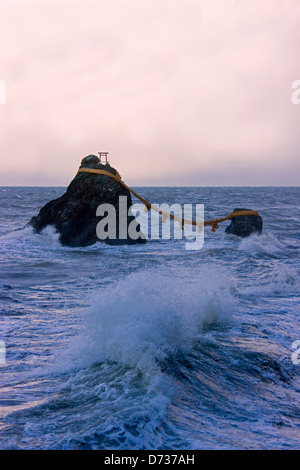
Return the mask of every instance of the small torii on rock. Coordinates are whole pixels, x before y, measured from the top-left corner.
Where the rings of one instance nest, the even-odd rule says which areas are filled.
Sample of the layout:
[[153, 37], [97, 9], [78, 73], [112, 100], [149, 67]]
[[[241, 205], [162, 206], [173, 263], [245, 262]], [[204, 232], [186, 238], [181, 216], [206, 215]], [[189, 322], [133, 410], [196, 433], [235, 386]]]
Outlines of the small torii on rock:
[[[98, 152], [100, 163], [104, 163], [106, 164], [108, 163], [107, 156], [109, 152]], [[104, 162], [102, 161], [102, 157], [104, 158]]]

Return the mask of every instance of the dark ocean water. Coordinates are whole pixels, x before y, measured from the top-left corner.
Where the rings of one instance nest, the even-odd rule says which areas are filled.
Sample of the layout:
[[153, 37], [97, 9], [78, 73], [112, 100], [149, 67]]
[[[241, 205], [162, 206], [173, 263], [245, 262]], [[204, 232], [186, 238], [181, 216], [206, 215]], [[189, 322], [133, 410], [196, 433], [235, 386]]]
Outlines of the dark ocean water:
[[146, 245], [112, 247], [100, 242], [88, 248], [68, 248], [60, 245], [58, 235], [48, 226], [39, 236], [24, 226], [46, 202], [61, 195], [65, 188], [3, 187], [0, 191], [1, 204], [0, 243], [0, 326], [0, 374], [0, 449], [296, 449], [300, 449], [299, 364], [295, 341], [300, 341], [299, 317], [300, 283], [300, 187], [257, 188], [138, 188], [138, 192], [153, 203], [205, 204], [205, 219], [224, 216], [238, 206], [258, 210], [264, 221], [263, 234], [242, 239], [224, 234], [227, 221], [214, 233], [205, 227], [204, 246], [199, 250], [187, 250], [184, 240], [150, 239]]

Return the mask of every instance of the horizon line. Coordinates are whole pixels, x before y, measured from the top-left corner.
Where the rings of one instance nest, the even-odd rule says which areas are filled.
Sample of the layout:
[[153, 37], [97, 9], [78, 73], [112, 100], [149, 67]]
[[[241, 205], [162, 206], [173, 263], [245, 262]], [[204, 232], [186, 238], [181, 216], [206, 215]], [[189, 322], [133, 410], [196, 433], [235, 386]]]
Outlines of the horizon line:
[[[218, 188], [222, 187], [243, 188], [249, 188], [276, 187], [285, 187], [290, 188], [288, 187], [300, 188], [300, 185], [291, 184], [291, 185], [284, 184], [272, 185], [264, 185], [259, 185], [132, 185], [133, 187], [138, 188], [140, 187], [143, 188], [147, 187], [152, 188], [156, 187], [159, 188], [167, 188], [165, 187], [174, 188], [182, 188], [180, 187], [195, 188], [207, 187]], [[68, 188], [69, 184], [65, 185], [40, 185], [42, 186], [34, 185], [0, 185], [0, 188]]]

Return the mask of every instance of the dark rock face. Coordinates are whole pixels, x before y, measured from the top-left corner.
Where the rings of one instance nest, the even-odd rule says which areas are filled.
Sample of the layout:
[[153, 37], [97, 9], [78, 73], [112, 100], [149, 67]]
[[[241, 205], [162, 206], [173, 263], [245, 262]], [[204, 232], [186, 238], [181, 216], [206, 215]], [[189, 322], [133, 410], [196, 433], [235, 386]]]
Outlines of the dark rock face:
[[[33, 217], [29, 223], [34, 229], [38, 233], [48, 225], [53, 225], [60, 234], [60, 242], [64, 245], [75, 247], [76, 246], [88, 246], [100, 241], [96, 231], [97, 224], [108, 215], [103, 213], [100, 217], [96, 215], [97, 208], [101, 204], [110, 204], [115, 208], [116, 236], [114, 239], [108, 238], [102, 240], [106, 243], [114, 245], [125, 244], [142, 243], [146, 242], [145, 236], [141, 233], [139, 224], [136, 222], [135, 218], [128, 210], [132, 204], [131, 194], [123, 185], [108, 176], [86, 173], [78, 173], [69, 185], [65, 193], [60, 197], [47, 203], [40, 211], [38, 215]], [[104, 170], [116, 175], [117, 171], [108, 164], [103, 165], [97, 156], [93, 155], [89, 155], [82, 160], [81, 167]], [[139, 233], [139, 237], [135, 239], [128, 236], [127, 230], [124, 238], [124, 223], [126, 230], [129, 225], [135, 224], [135, 230]], [[119, 196], [126, 196], [127, 199], [121, 198], [126, 204], [119, 205]], [[122, 224], [122, 235], [119, 236], [119, 225]]]
[[[262, 219], [260, 215], [249, 215], [245, 216], [237, 216], [232, 219], [230, 225], [225, 229], [225, 233], [234, 234], [244, 238], [255, 232], [260, 233], [262, 232], [263, 223]], [[239, 208], [235, 208], [234, 211], [251, 210], [249, 209]]]

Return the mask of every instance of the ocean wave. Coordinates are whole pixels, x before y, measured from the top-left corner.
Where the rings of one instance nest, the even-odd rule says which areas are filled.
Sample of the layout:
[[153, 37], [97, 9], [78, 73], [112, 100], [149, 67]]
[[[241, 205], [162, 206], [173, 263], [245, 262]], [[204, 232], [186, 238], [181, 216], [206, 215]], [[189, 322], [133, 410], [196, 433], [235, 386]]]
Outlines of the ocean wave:
[[46, 246], [51, 247], [58, 248], [62, 246], [59, 240], [59, 234], [53, 226], [48, 226], [39, 234], [35, 233], [32, 227], [28, 226], [23, 228], [6, 233], [0, 236], [0, 244], [3, 249], [8, 249], [13, 247], [16, 251], [20, 247], [24, 247], [25, 244], [27, 248], [33, 247], [37, 247], [42, 248]]
[[300, 273], [297, 268], [296, 268], [291, 265], [289, 266], [280, 264], [276, 266], [272, 266], [263, 276], [252, 280], [252, 284], [248, 286], [242, 286], [241, 291], [244, 295], [251, 296], [270, 296], [274, 297], [281, 296], [288, 296], [295, 295], [295, 302], [298, 302], [298, 297], [300, 289]]
[[201, 332], [203, 325], [219, 322], [227, 322], [231, 320], [233, 311], [236, 306], [231, 290], [232, 282], [211, 267], [202, 267], [200, 272], [183, 278], [179, 275], [163, 269], [143, 272], [136, 272], [91, 295], [88, 306], [84, 314], [82, 329], [65, 351], [60, 353], [60, 367], [73, 366], [84, 367], [96, 362], [111, 361], [122, 363], [144, 370], [158, 369], [161, 363], [179, 352], [189, 352]]
[[255, 254], [260, 253], [270, 255], [281, 253], [285, 253], [287, 248], [287, 242], [279, 240], [276, 236], [269, 232], [270, 233], [257, 234], [257, 233], [250, 235], [250, 236], [239, 241], [238, 250], [241, 251], [247, 252], [251, 254]]

